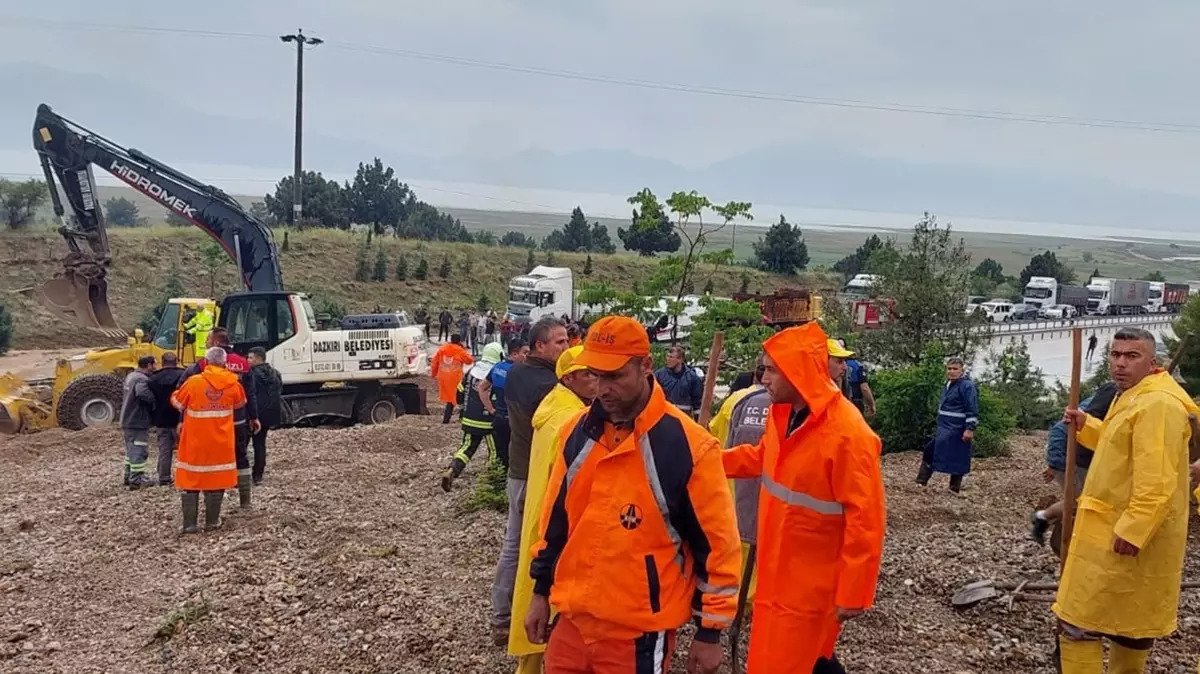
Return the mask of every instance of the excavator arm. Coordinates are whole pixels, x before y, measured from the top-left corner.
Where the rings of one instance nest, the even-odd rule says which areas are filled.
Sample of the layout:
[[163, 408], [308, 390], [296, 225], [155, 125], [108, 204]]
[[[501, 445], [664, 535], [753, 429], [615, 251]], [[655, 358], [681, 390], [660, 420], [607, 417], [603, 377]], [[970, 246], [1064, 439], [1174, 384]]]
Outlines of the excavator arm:
[[[73, 322], [112, 335], [123, 335], [108, 306], [106, 277], [111, 258], [103, 211], [96, 190], [92, 166], [98, 166], [211, 235], [235, 262], [246, 290], [277, 291], [284, 289], [277, 251], [271, 230], [244, 210], [238, 202], [214, 186], [206, 185], [134, 149], [126, 149], [55, 113], [45, 103], [38, 107], [32, 136], [50, 191], [54, 211], [61, 221], [60, 230], [70, 249], [63, 261], [65, 271], [39, 289], [38, 298], [53, 312]], [[61, 188], [71, 212], [68, 216], [57, 185]]]

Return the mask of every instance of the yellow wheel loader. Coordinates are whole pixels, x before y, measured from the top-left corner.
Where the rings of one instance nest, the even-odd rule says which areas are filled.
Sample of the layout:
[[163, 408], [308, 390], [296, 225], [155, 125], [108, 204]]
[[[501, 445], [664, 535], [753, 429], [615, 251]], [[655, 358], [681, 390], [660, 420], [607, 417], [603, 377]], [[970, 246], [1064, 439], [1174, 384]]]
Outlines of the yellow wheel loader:
[[156, 331], [148, 340], [140, 329], [127, 339], [126, 346], [95, 349], [70, 358], [58, 359], [53, 378], [25, 381], [10, 374], [0, 375], [0, 433], [30, 432], [56, 426], [74, 430], [117, 422], [121, 408], [124, 377], [134, 369], [139, 358], [152, 354], [159, 362], [165, 352], [174, 352], [181, 367], [196, 362], [195, 331], [185, 327], [191, 315], [205, 308], [215, 317], [219, 310], [212, 299], [174, 298], [168, 301]]

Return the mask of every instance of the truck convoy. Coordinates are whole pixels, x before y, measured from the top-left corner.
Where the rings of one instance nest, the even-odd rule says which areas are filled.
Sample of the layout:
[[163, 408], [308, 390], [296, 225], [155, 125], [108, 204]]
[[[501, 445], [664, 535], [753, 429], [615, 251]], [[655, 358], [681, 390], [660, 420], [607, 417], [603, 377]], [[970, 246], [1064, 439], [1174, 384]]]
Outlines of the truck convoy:
[[1189, 284], [1180, 283], [1149, 282], [1149, 299], [1147, 307], [1149, 313], [1168, 313], [1172, 314], [1179, 313], [1187, 302], [1190, 294]]
[[[122, 334], [108, 306], [106, 276], [111, 259], [103, 211], [96, 195], [93, 166], [99, 166], [203, 230], [221, 245], [235, 263], [246, 291], [232, 294], [217, 302], [206, 299], [171, 299], [156, 331], [147, 342], [138, 330], [125, 347], [102, 349], [59, 363], [52, 386], [51, 411], [26, 414], [33, 405], [0, 389], [10, 424], [19, 427], [22, 416], [71, 429], [114, 422], [121, 406], [123, 377], [134, 368], [139, 357], [174, 351], [184, 363], [194, 360], [194, 346], [185, 343], [184, 312], [190, 308], [211, 306], [219, 326], [227, 329], [235, 351], [243, 355], [256, 345], [267, 349], [267, 359], [283, 376], [284, 420], [317, 422], [331, 417], [365, 423], [382, 423], [404, 413], [427, 413], [424, 391], [414, 378], [429, 371], [424, 331], [391, 314], [346, 317], [339, 330], [317, 330], [314, 310], [305, 294], [284, 291], [279, 257], [271, 230], [246, 212], [239, 203], [215, 187], [204, 184], [136, 150], [124, 148], [56, 114], [44, 103], [37, 110], [32, 136], [50, 189], [51, 200], [69, 248], [62, 273], [34, 292], [57, 316], [110, 335]], [[60, 187], [72, 212], [67, 216], [59, 191]]]
[[1023, 302], [1042, 308], [1046, 308], [1062, 305], [1074, 307], [1076, 315], [1083, 315], [1087, 313], [1089, 294], [1087, 288], [1077, 285], [1061, 284], [1053, 277], [1031, 277], [1024, 290]]
[[1146, 281], [1100, 278], [1094, 278], [1087, 287], [1089, 296], [1088, 303], [1088, 313], [1095, 315], [1119, 315], [1144, 313], [1148, 310], [1150, 283]]

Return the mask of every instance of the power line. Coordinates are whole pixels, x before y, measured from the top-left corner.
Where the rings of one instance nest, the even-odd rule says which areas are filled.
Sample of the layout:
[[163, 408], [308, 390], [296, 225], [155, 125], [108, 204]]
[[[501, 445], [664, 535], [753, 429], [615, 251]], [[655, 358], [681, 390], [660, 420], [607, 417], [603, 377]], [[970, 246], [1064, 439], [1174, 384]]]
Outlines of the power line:
[[[1187, 124], [1107, 118], [1095, 118], [995, 110], [921, 105], [728, 88], [637, 79], [484, 60], [441, 54], [368, 45], [351, 42], [327, 41], [328, 46], [346, 51], [398, 57], [408, 59], [618, 86], [788, 104], [983, 120], [1165, 133], [1200, 133], [1200, 124]], [[156, 33], [215, 38], [246, 39], [277, 39], [272, 34], [142, 26], [101, 24], [28, 19], [10, 20], [0, 19], [0, 25], [32, 27], [53, 30], [76, 30], [101, 32]]]

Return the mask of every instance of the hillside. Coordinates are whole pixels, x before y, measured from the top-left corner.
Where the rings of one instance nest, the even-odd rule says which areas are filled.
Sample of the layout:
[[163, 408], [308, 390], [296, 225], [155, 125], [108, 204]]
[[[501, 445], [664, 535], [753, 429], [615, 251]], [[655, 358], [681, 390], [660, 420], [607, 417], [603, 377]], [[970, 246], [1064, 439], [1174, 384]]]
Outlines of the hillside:
[[[375, 238], [369, 258], [372, 267], [380, 245], [389, 259], [389, 279], [395, 279], [395, 264], [402, 253], [408, 262], [409, 280], [368, 283], [354, 282], [356, 256], [366, 237], [337, 230], [312, 230], [288, 233], [288, 249], [281, 254], [286, 287], [312, 294], [315, 306], [328, 299], [345, 305], [349, 311], [370, 311], [376, 306], [413, 311], [422, 304], [432, 309], [474, 307], [483, 294], [494, 308], [504, 307], [508, 279], [525, 271], [526, 249]], [[201, 231], [189, 228], [148, 227], [109, 230], [114, 257], [109, 274], [109, 303], [121, 326], [130, 330], [140, 315], [156, 301], [169, 274], [175, 272], [190, 296], [221, 296], [237, 289], [233, 263], [225, 260], [211, 282], [200, 253], [209, 240]], [[103, 340], [96, 334], [55, 319], [32, 299], [15, 292], [44, 282], [60, 270], [59, 259], [67, 247], [58, 235], [45, 231], [0, 234], [0, 300], [13, 309], [16, 349], [98, 346]], [[603, 281], [623, 290], [651, 276], [657, 261], [627, 254], [593, 256], [594, 272], [590, 277], [582, 274], [586, 255], [555, 253], [555, 265], [571, 267], [583, 282]], [[836, 286], [836, 281], [820, 275], [785, 278], [734, 267], [712, 275], [709, 268], [701, 270], [696, 284], [699, 289], [711, 275], [717, 295], [729, 295], [737, 290], [744, 270], [751, 275], [750, 290], [769, 292], [777, 286], [812, 284], [823, 290]], [[421, 258], [429, 262], [429, 280], [412, 280]], [[439, 278], [435, 272], [445, 258], [452, 263], [449, 278]], [[546, 263], [546, 253], [537, 251], [537, 262]], [[282, 249], [283, 230], [275, 234]]]

